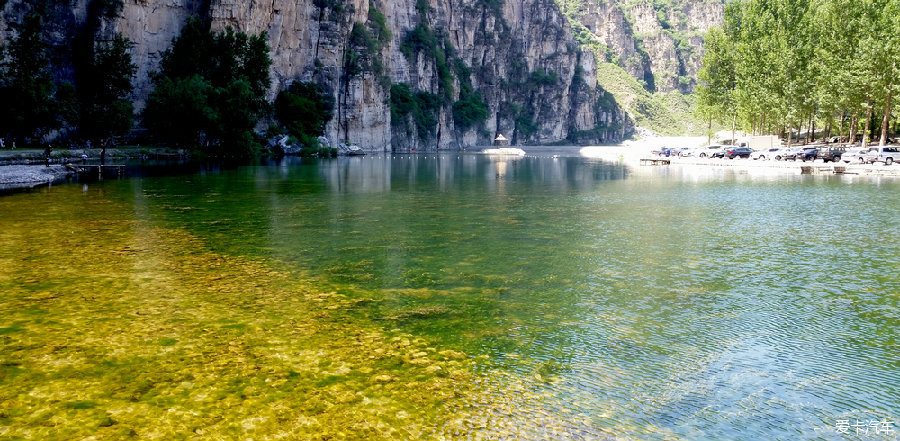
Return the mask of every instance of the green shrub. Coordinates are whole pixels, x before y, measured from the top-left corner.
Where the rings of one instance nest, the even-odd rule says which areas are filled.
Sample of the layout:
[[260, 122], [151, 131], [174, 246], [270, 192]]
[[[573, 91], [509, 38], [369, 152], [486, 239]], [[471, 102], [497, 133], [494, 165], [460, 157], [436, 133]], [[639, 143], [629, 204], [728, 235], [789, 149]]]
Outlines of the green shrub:
[[275, 101], [275, 115], [278, 120], [287, 130], [288, 134], [302, 140], [306, 137], [314, 139], [324, 134], [325, 126], [333, 118], [334, 99], [323, 87], [315, 83], [307, 82], [295, 82], [279, 94]]
[[392, 37], [392, 33], [387, 23], [387, 21], [384, 15], [374, 7], [370, 7], [368, 15], [368, 19], [377, 35], [377, 39], [383, 44], [389, 43]]
[[434, 60], [441, 95], [447, 103], [452, 99], [454, 92], [453, 84], [454, 80], [448, 61], [448, 52], [452, 52], [452, 46], [446, 40], [441, 38], [428, 26], [427, 22], [421, 22], [415, 28], [409, 31], [400, 48], [405, 57], [412, 63], [418, 53], [422, 53], [427, 57]]
[[441, 107], [441, 98], [437, 95], [421, 91], [413, 93], [405, 83], [391, 85], [391, 105], [392, 125], [406, 126], [408, 114], [412, 116], [419, 137], [424, 140], [435, 134], [437, 125], [437, 115]]
[[482, 123], [489, 115], [489, 110], [480, 93], [471, 93], [453, 104], [453, 110], [454, 122], [460, 129], [465, 130]]

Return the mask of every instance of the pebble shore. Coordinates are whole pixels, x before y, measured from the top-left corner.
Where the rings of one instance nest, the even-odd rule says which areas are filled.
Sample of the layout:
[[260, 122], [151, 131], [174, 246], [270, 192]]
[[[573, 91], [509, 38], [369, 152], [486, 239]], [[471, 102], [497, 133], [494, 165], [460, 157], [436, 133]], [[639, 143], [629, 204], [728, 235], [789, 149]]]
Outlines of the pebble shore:
[[12, 165], [0, 166], [0, 190], [26, 188], [30, 188], [51, 183], [62, 180], [73, 173], [63, 165], [54, 164], [48, 167], [44, 165]]

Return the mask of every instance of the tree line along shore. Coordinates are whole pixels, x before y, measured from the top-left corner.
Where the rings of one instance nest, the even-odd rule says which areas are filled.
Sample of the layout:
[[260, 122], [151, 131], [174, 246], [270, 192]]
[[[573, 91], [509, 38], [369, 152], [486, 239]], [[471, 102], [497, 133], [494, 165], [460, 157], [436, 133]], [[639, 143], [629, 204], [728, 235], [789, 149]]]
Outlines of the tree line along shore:
[[706, 37], [706, 51], [698, 78], [698, 111], [711, 126], [714, 121], [754, 134], [776, 134], [788, 140], [808, 138], [824, 131], [824, 138], [836, 136], [865, 145], [876, 142], [883, 146], [890, 136], [897, 133], [898, 117], [893, 113], [895, 92], [900, 81], [900, 0], [744, 0], [726, 4], [723, 27], [711, 29]]

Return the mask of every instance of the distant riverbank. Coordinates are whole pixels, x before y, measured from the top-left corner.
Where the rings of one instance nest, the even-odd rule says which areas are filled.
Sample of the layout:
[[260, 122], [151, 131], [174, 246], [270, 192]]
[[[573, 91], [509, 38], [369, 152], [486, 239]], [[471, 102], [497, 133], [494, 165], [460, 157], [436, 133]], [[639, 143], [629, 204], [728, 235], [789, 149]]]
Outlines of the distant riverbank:
[[[98, 148], [92, 149], [62, 149], [52, 151], [50, 157], [50, 166], [46, 167], [46, 159], [45, 152], [41, 149], [16, 149], [0, 150], [0, 191], [7, 190], [26, 189], [61, 181], [74, 176], [75, 172], [63, 165], [69, 163], [100, 163], [102, 150]], [[119, 161], [133, 159], [188, 159], [189, 153], [185, 150], [142, 147], [107, 148], [104, 159], [108, 161]]]
[[[151, 159], [185, 159], [190, 156], [188, 150], [152, 147], [126, 146], [127, 147], [107, 148], [105, 158], [134, 159], [144, 158]], [[9, 149], [0, 151], [0, 165], [12, 165], [45, 164], [45, 154], [43, 149]], [[90, 148], [88, 149], [56, 149], [51, 152], [51, 163], [63, 163], [77, 161], [97, 162], [101, 160], [102, 148]]]
[[668, 159], [671, 166], [706, 168], [722, 168], [750, 172], [765, 172], [769, 171], [802, 174], [843, 174], [867, 176], [885, 176], [900, 177], [900, 168], [897, 164], [887, 165], [880, 163], [871, 164], [851, 163], [825, 163], [820, 160], [806, 162], [800, 161], [787, 161], [687, 157], [660, 157], [652, 152], [663, 147], [698, 147], [706, 143], [706, 138], [690, 137], [658, 137], [635, 141], [629, 141], [617, 146], [594, 146], [584, 147], [579, 150], [580, 156], [622, 163], [636, 167], [641, 166], [641, 159]]

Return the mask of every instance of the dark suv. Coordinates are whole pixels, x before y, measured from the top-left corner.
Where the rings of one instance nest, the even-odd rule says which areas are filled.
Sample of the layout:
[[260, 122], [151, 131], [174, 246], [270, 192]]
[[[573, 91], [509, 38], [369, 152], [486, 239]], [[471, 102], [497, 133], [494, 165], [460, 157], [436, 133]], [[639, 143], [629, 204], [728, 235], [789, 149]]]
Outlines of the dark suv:
[[847, 147], [833, 147], [826, 149], [820, 149], [817, 157], [825, 162], [837, 162], [841, 161], [842, 154], [847, 151]]
[[725, 158], [733, 159], [737, 157], [749, 158], [753, 150], [749, 148], [743, 147], [734, 148], [725, 150], [722, 157]]

